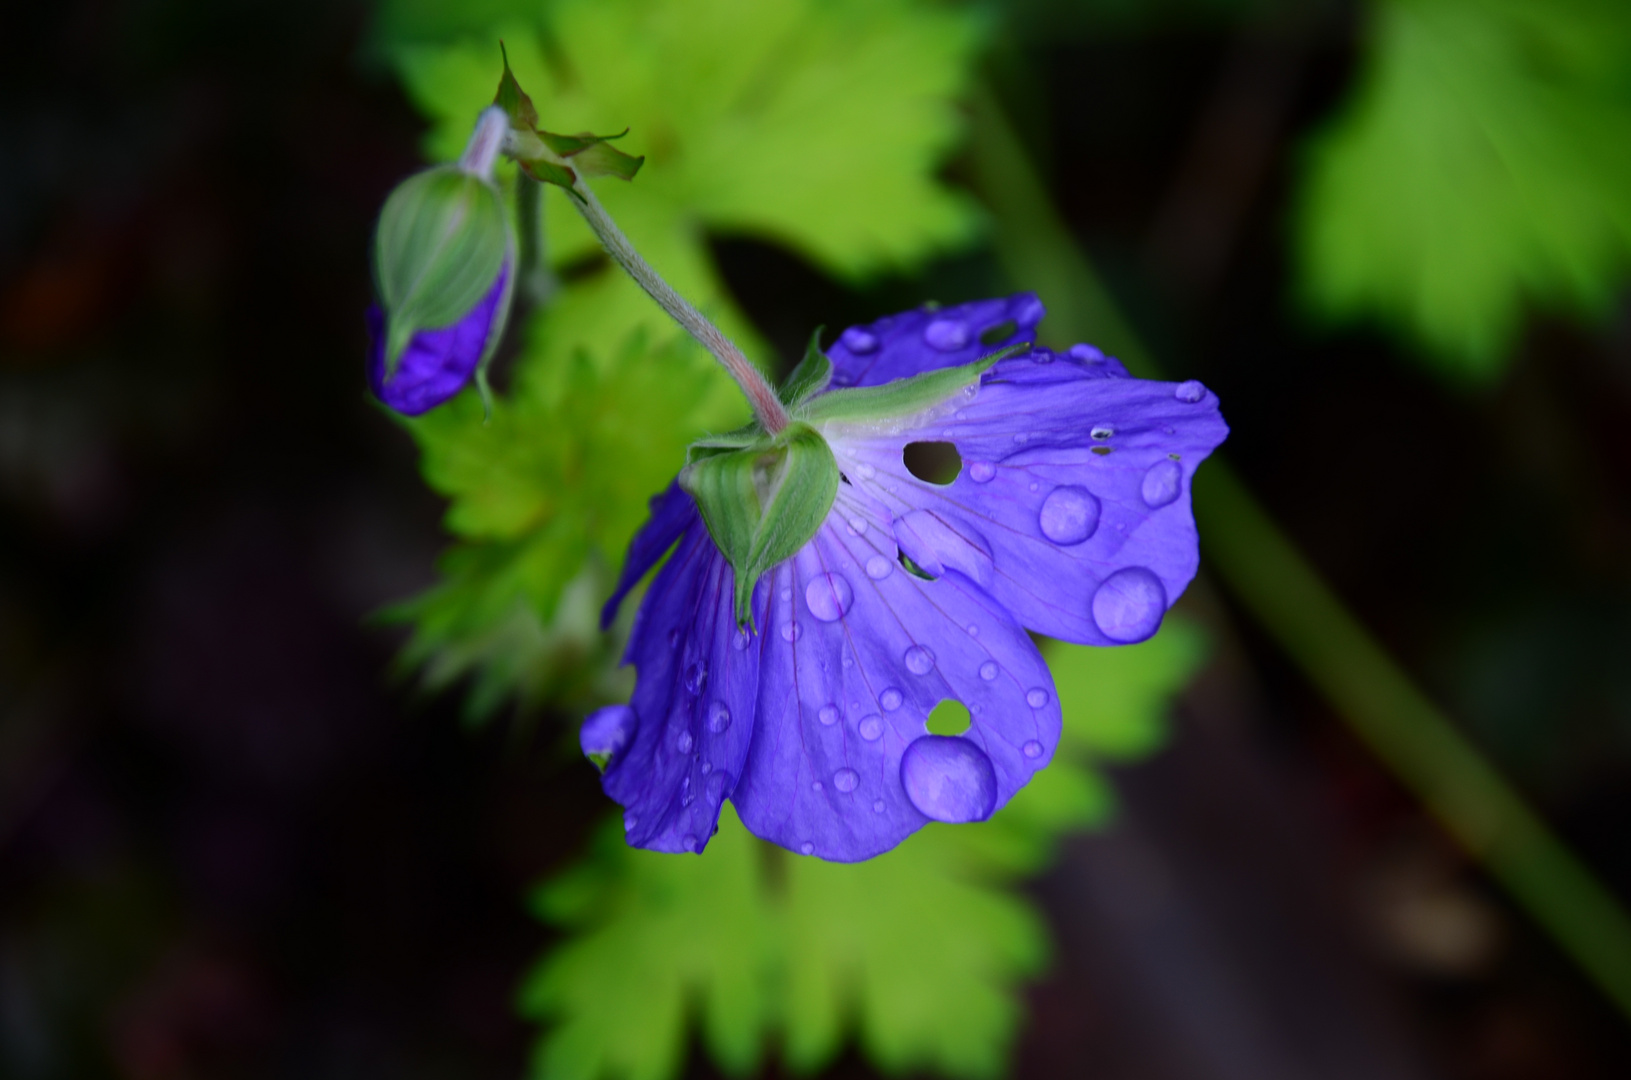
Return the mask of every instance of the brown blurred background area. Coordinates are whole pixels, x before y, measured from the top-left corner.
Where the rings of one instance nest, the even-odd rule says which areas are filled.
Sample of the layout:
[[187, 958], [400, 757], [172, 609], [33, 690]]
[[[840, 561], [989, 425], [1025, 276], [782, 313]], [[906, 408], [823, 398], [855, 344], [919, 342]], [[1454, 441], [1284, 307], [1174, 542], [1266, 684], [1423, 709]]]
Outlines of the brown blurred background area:
[[[0, 1076], [20, 1078], [518, 1077], [533, 1034], [511, 1008], [516, 979], [549, 938], [522, 908], [524, 889], [575, 853], [602, 810], [596, 783], [546, 717], [468, 729], [452, 696], [422, 697], [390, 677], [399, 634], [369, 616], [431, 582], [442, 506], [419, 482], [412, 443], [368, 402], [362, 376], [369, 229], [385, 192], [416, 164], [421, 124], [390, 79], [358, 57], [370, 10], [357, 0], [61, 0], [0, 8]], [[1631, 308], [1605, 333], [1538, 319], [1503, 384], [1487, 391], [1449, 390], [1373, 332], [1314, 335], [1289, 304], [1286, 207], [1300, 145], [1350, 85], [1360, 25], [1355, 9], [1336, 4], [1284, 30], [1175, 13], [1121, 33], [1023, 33], [991, 72], [1008, 103], [1072, 227], [1155, 350], [1218, 391], [1228, 410], [1231, 460], [1335, 587], [1622, 898], [1631, 896], [1631, 442]], [[1278, 650], [1204, 580], [1187, 603], [1235, 628], [1179, 704], [1168, 750], [1115, 776], [1123, 805], [1115, 828], [1076, 839], [1034, 890], [1057, 935], [1054, 969], [1031, 990], [1016, 1075], [1114, 1080], [1536, 1080], [1621, 1077], [1631, 1070], [1631, 1029], [1357, 742]], [[715, 244], [733, 291], [783, 353], [796, 353], [810, 329], [992, 278], [988, 252], [947, 259], [922, 279], [850, 293], [780, 251], [734, 239]], [[1004, 80], [1002, 64], [1024, 64], [1034, 82]], [[853, 1054], [834, 1073], [868, 1074]]]

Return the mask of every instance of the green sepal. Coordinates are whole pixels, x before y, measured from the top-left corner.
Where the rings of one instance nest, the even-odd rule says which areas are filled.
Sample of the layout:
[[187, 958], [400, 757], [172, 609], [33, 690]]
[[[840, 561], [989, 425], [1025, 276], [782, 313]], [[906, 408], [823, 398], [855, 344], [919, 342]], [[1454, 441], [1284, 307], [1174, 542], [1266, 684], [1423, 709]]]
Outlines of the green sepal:
[[835, 499], [839, 482], [839, 469], [827, 442], [810, 426], [796, 422], [774, 436], [762, 436], [745, 447], [707, 446], [679, 472], [679, 485], [695, 498], [713, 541], [733, 568], [735, 579], [735, 616], [739, 626], [752, 622], [752, 589], [764, 572], [796, 554], [814, 536], [826, 518]]
[[791, 373], [778, 391], [778, 395], [785, 406], [790, 409], [796, 408], [817, 394], [825, 390], [830, 382], [833, 368], [830, 359], [821, 351], [819, 343], [823, 327], [818, 327], [812, 336], [803, 358]]
[[529, 96], [521, 89], [508, 64], [507, 53], [502, 42], [503, 72], [494, 101], [509, 116], [514, 137], [511, 154], [528, 174], [538, 181], [554, 184], [581, 198], [573, 188], [579, 176], [611, 176], [630, 181], [643, 165], [644, 157], [633, 157], [608, 144], [626, 135], [628, 129], [616, 135], [600, 136], [591, 134], [563, 135], [541, 130], [538, 126], [538, 114]]
[[386, 319], [386, 371], [389, 378], [412, 336], [420, 330], [442, 328], [455, 324], [475, 307], [492, 287], [511, 248], [509, 225], [498, 187], [449, 164], [426, 170], [407, 179], [392, 192], [382, 209], [375, 237], [374, 262], [376, 282]]
[[743, 427], [725, 433], [705, 436], [691, 444], [687, 450], [687, 464], [702, 459], [747, 448], [766, 440], [765, 431], [756, 421]]
[[968, 364], [928, 372], [876, 386], [834, 390], [812, 398], [797, 410], [797, 419], [811, 423], [884, 424], [914, 416], [946, 401], [965, 388], [978, 382], [981, 375], [999, 360], [1029, 350], [1029, 343], [1012, 346]]
[[629, 132], [625, 130], [615, 135], [598, 136], [587, 133], [575, 136], [561, 135], [539, 130], [538, 137], [553, 153], [568, 161], [584, 176], [613, 176], [630, 181], [643, 165], [644, 157], [633, 157], [609, 145], [610, 141], [622, 138]]
[[509, 65], [505, 45], [500, 42], [503, 71], [494, 102], [504, 110], [510, 119], [512, 127], [530, 132], [536, 132], [538, 123], [538, 115], [530, 98], [519, 86]]

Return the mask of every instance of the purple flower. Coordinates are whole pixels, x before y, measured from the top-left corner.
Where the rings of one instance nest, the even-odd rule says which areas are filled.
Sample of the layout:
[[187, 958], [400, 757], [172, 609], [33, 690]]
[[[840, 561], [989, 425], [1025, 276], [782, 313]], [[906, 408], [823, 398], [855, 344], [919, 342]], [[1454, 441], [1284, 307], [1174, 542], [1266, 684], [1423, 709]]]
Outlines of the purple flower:
[[507, 306], [507, 289], [510, 267], [506, 262], [489, 290], [475, 306], [452, 326], [415, 332], [389, 378], [386, 374], [385, 314], [377, 303], [368, 307], [367, 318], [369, 337], [368, 376], [371, 389], [382, 402], [395, 411], [410, 416], [419, 415], [454, 397], [470, 380], [486, 354], [494, 337], [502, 332]]
[[[625, 660], [638, 668], [633, 700], [590, 717], [583, 745], [605, 762], [603, 786], [622, 807], [629, 843], [661, 851], [701, 851], [713, 831], [723, 799], [731, 798], [749, 830], [790, 850], [838, 861], [862, 860], [888, 850], [929, 820], [976, 821], [990, 816], [1052, 758], [1061, 726], [1052, 676], [1027, 631], [1098, 646], [1148, 639], [1197, 570], [1198, 554], [1188, 486], [1196, 468], [1227, 434], [1214, 396], [1199, 384], [1133, 380], [1118, 362], [1085, 345], [1062, 354], [1038, 347], [998, 362], [952, 399], [899, 423], [818, 423], [844, 477], [824, 524], [796, 555], [763, 574], [752, 594], [752, 626], [739, 629], [733, 616], [733, 570], [714, 544], [691, 497], [676, 485], [653, 500], [651, 519], [634, 540], [618, 587], [602, 616], [609, 623], [627, 592], [669, 551], [636, 616]], [[1031, 340], [1045, 310], [1034, 294], [912, 312], [846, 330], [829, 350], [834, 388], [871, 386], [978, 359], [1002, 346]], [[918, 442], [951, 443], [961, 461], [955, 478], [943, 485], [917, 478], [902, 460], [907, 445]], [[925, 718], [948, 698], [967, 706], [971, 724], [960, 736], [930, 735]]]

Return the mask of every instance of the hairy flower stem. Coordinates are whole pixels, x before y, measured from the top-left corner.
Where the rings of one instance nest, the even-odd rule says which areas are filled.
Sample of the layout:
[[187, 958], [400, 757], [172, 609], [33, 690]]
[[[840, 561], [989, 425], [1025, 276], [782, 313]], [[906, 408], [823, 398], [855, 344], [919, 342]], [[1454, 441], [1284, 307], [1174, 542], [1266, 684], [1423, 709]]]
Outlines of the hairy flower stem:
[[759, 422], [770, 434], [778, 433], [789, 425], [789, 415], [767, 379], [723, 333], [675, 290], [643, 259], [609, 216], [583, 180], [574, 183], [575, 205], [610, 255], [658, 305], [722, 364], [747, 397]]

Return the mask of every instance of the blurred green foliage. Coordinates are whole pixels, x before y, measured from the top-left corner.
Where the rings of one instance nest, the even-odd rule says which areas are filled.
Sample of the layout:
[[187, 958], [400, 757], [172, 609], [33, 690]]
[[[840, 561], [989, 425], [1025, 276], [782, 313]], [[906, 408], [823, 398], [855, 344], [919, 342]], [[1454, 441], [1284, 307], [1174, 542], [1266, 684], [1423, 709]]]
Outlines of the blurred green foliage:
[[787, 1068], [805, 1075], [832, 1063], [852, 1032], [870, 1062], [892, 1075], [926, 1070], [953, 1077], [982, 1078], [1001, 1074], [1022, 1016], [1018, 982], [1044, 969], [1049, 947], [1043, 920], [1012, 885], [1048, 864], [1063, 831], [1101, 823], [1111, 811], [1111, 793], [1094, 764], [1140, 756], [1165, 739], [1164, 710], [1204, 659], [1204, 638], [1192, 624], [1173, 618], [1147, 643], [1112, 650], [1048, 643], [1066, 727], [1055, 760], [990, 821], [976, 826], [930, 825], [896, 849], [867, 862], [847, 865], [797, 857], [750, 837], [727, 807], [718, 832], [700, 859], [629, 849], [615, 820], [606, 823], [588, 857], [534, 894], [533, 910], [568, 936], [536, 966], [520, 994], [523, 1011], [548, 1025], [534, 1060], [539, 1080], [667, 1080], [685, 1062], [688, 1021], [696, 1019], [705, 1047], [719, 1068], [735, 1076], [757, 1069], [774, 1034]]
[[[465, 14], [439, 22], [433, 5], [385, 6], [376, 44], [432, 124], [425, 146], [433, 161], [457, 156], [477, 112], [494, 97], [501, 37], [517, 77], [552, 131], [634, 131], [619, 145], [648, 159], [636, 183], [599, 183], [603, 203], [657, 270], [763, 363], [769, 351], [726, 290], [705, 241], [708, 234], [752, 235], [787, 247], [850, 283], [909, 268], [976, 235], [980, 218], [971, 200], [936, 179], [935, 168], [959, 136], [961, 120], [952, 102], [968, 78], [979, 26], [976, 17], [914, 0], [806, 0], [768, 5], [748, 0], [714, 0], [681, 6], [649, 0], [558, 0], [549, 4], [493, 6], [494, 23], [477, 27]], [[479, 718], [515, 694], [524, 701], [600, 696], [606, 647], [579, 609], [562, 611], [560, 598], [576, 589], [602, 596], [651, 495], [663, 489], [683, 462], [683, 447], [703, 432], [737, 427], [747, 413], [731, 382], [631, 281], [609, 264], [562, 192], [544, 196], [548, 255], [564, 283], [529, 320], [508, 389], [486, 426], [474, 393], [407, 425], [422, 449], [426, 480], [451, 501], [446, 523], [458, 542], [440, 564], [442, 583], [392, 613], [415, 624], [404, 660], [437, 686], [474, 676], [468, 710]], [[455, 35], [452, 41], [430, 41], [438, 26]]]
[[1586, 317], [1605, 314], [1623, 286], [1631, 263], [1631, 5], [1621, 0], [1380, 0], [1372, 6], [1363, 72], [1353, 98], [1310, 149], [1297, 229], [1306, 298], [1314, 311], [1335, 319], [1374, 317], [1408, 337], [1445, 375], [1486, 381], [1504, 370], [1527, 306]]

